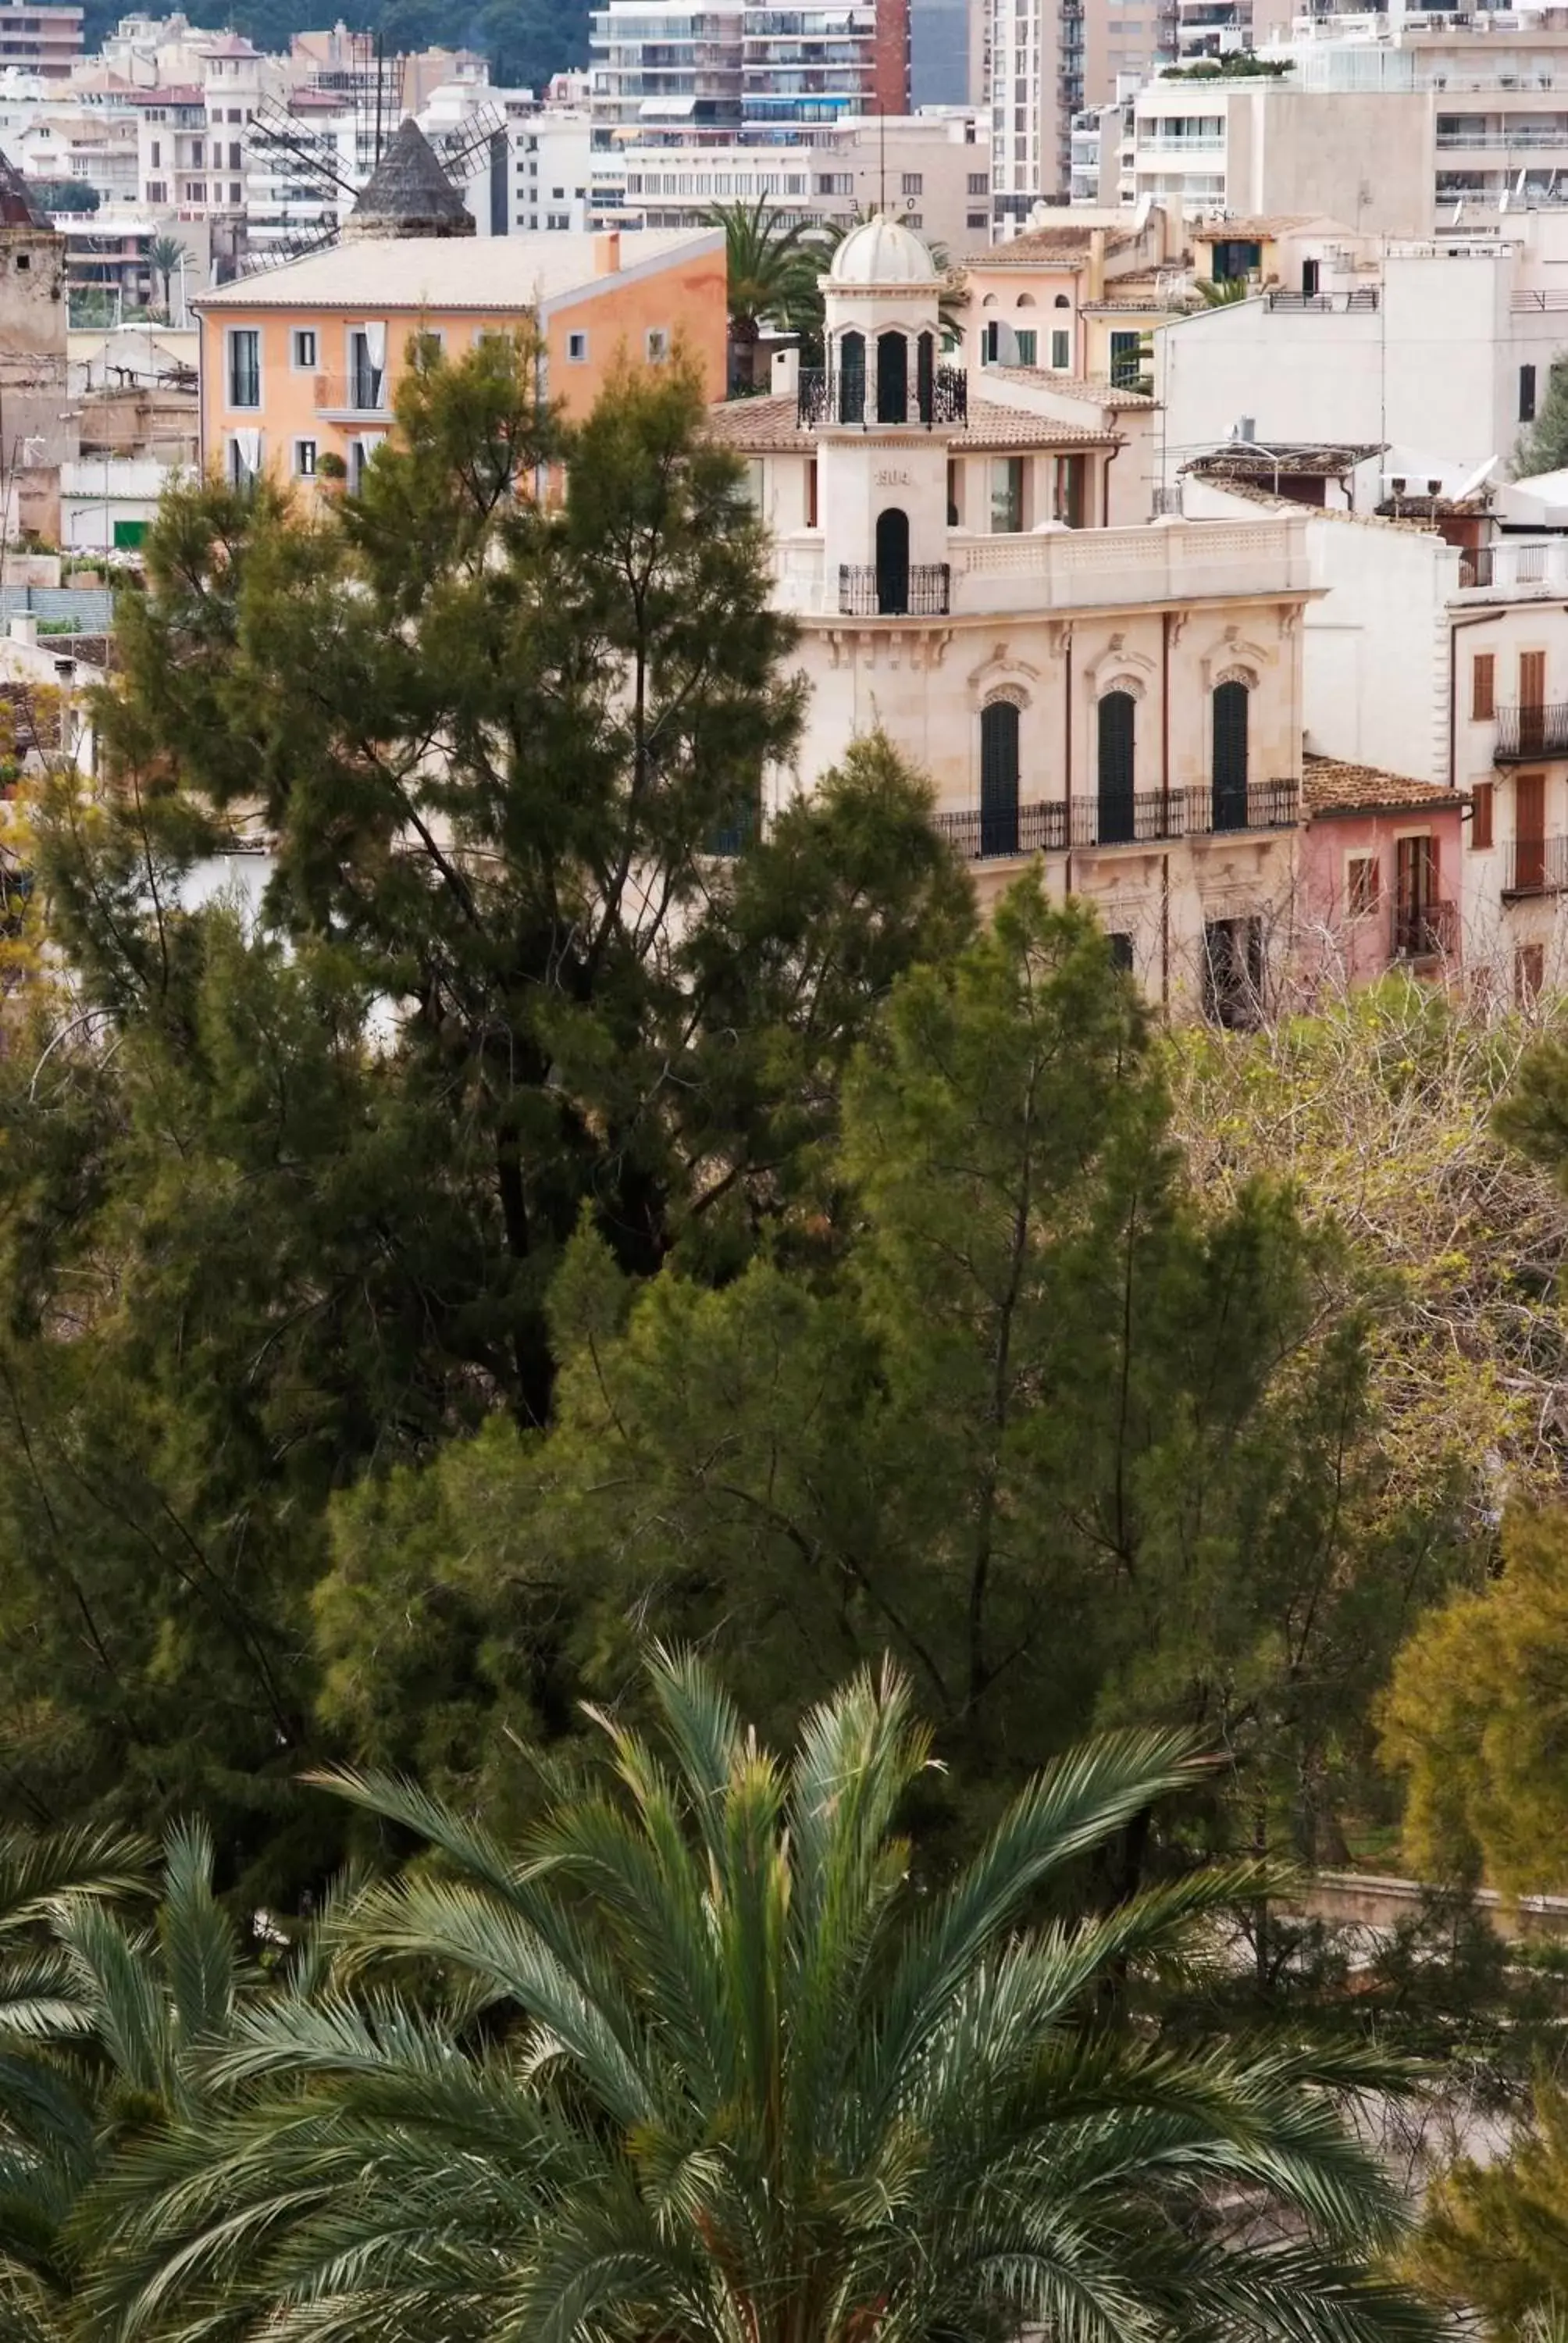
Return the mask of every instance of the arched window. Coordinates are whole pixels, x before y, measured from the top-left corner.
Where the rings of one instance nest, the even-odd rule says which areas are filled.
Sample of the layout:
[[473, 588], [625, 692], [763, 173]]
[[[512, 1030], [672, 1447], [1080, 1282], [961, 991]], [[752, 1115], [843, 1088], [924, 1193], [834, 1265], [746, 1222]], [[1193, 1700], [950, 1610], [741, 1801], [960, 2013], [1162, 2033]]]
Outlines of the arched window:
[[1015, 308], [1032, 308], [1037, 306], [1032, 296], [1023, 293], [1019, 296], [1015, 302]]
[[910, 563], [910, 533], [907, 514], [900, 508], [890, 507], [878, 515], [875, 530], [877, 606], [880, 615], [902, 615], [909, 610]]
[[842, 423], [861, 423], [864, 419], [866, 378], [866, 351], [864, 335], [851, 328], [839, 337], [839, 420]]
[[1070, 308], [1070, 305], [1069, 297], [1064, 294], [1059, 293], [1054, 298], [1053, 307], [1059, 309]]
[[1115, 689], [1102, 696], [1098, 704], [1098, 843], [1131, 842], [1135, 833], [1135, 702], [1131, 693]]
[[1232, 679], [1221, 683], [1212, 693], [1212, 760], [1211, 769], [1212, 827], [1216, 831], [1245, 829], [1248, 816], [1248, 758], [1249, 690], [1243, 682]]
[[903, 423], [908, 417], [908, 345], [903, 332], [890, 331], [879, 334], [877, 340], [877, 420], [881, 423]]
[[1018, 708], [1011, 701], [997, 700], [982, 709], [980, 723], [980, 856], [1013, 855], [1019, 851], [1019, 820], [1020, 727]]
[[929, 427], [933, 419], [934, 397], [935, 337], [930, 332], [923, 332], [917, 340], [917, 409], [919, 419]]

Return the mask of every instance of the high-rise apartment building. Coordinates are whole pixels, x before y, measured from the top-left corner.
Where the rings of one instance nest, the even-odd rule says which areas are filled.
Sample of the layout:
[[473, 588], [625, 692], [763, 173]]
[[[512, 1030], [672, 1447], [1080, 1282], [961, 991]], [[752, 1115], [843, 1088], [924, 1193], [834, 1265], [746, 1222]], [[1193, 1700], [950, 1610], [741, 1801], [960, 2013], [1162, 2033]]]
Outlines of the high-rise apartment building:
[[769, 0], [718, 0], [718, 5], [693, 6], [689, 0], [614, 0], [591, 18], [592, 71], [591, 101], [598, 146], [608, 146], [628, 138], [721, 146], [745, 139], [789, 144], [815, 126], [869, 113], [903, 115], [909, 107], [910, 51], [909, 0], [841, 0], [839, 5], [806, 7], [769, 5]]
[[991, 0], [990, 75], [993, 223], [998, 235], [1014, 234], [1037, 203], [1064, 196], [1070, 181], [1071, 121], [1083, 104], [1084, 27], [1083, 0]]
[[84, 12], [80, 6], [22, 6], [14, 0], [0, 3], [0, 67], [40, 74], [50, 80], [67, 81], [84, 49]]

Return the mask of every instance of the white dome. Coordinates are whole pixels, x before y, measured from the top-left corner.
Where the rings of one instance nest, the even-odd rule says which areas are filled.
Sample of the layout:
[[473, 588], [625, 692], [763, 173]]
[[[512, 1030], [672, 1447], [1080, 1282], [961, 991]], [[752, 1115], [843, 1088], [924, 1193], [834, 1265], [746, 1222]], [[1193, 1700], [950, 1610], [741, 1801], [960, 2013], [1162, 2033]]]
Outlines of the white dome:
[[879, 214], [850, 231], [839, 245], [830, 264], [829, 279], [837, 285], [874, 287], [905, 285], [929, 286], [940, 281], [929, 250], [920, 237], [896, 219]]

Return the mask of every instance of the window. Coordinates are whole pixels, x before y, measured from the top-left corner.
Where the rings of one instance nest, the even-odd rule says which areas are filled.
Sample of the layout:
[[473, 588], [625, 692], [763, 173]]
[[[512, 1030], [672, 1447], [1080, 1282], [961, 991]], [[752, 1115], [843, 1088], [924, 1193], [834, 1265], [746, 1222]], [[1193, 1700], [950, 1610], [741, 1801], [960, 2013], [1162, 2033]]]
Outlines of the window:
[[242, 184], [238, 182], [230, 182], [230, 204], [236, 206], [242, 201]]
[[1540, 942], [1519, 947], [1514, 955], [1514, 985], [1516, 1002], [1522, 1007], [1528, 1007], [1538, 998], [1543, 985], [1544, 972], [1544, 948]]
[[1495, 714], [1495, 658], [1493, 653], [1477, 653], [1473, 659], [1472, 686], [1472, 718], [1476, 720], [1491, 720]]
[[923, 194], [923, 175], [919, 173], [904, 173], [901, 177], [901, 192], [906, 197], [920, 196]]
[[901, 425], [908, 417], [908, 343], [902, 331], [888, 331], [878, 335], [876, 356], [877, 421]]
[[586, 362], [588, 356], [588, 337], [586, 330], [577, 330], [568, 333], [567, 342], [567, 355], [569, 361], [577, 363]]
[[1110, 337], [1110, 378], [1114, 387], [1136, 389], [1139, 386], [1142, 372], [1141, 336], [1136, 330], [1113, 330]]
[[387, 332], [385, 325], [369, 325], [350, 331], [348, 337], [348, 366], [347, 405], [356, 411], [377, 411], [384, 404]]
[[296, 369], [315, 371], [317, 362], [317, 337], [315, 329], [295, 329], [292, 335], [292, 363]]
[[878, 614], [883, 615], [903, 615], [910, 609], [910, 530], [907, 514], [900, 508], [886, 508], [878, 515], [875, 526], [875, 574]]
[[1070, 337], [1069, 331], [1062, 329], [1053, 329], [1050, 336], [1051, 357], [1051, 366], [1054, 370], [1066, 371], [1070, 367]]
[[1017, 363], [1020, 367], [1034, 368], [1037, 364], [1037, 331], [1031, 329], [1017, 331], [1015, 337], [1017, 351]]
[[261, 407], [260, 346], [260, 330], [250, 328], [230, 328], [228, 335], [227, 389], [229, 407], [238, 409], [256, 409]]
[[1513, 889], [1507, 891], [1539, 892], [1544, 887], [1546, 870], [1545, 809], [1545, 774], [1519, 772], [1514, 780], [1514, 829]]
[[765, 461], [759, 458], [745, 459], [740, 491], [745, 501], [759, 518], [765, 510], [766, 483]]
[[160, 180], [149, 180], [146, 186], [146, 199], [150, 204], [162, 205], [166, 202], [166, 183]]
[[230, 141], [228, 145], [228, 166], [231, 171], [238, 171], [242, 166], [241, 146], [239, 141]]
[[1134, 969], [1133, 938], [1131, 932], [1111, 930], [1108, 933], [1107, 940], [1112, 969], [1131, 975]]
[[669, 336], [668, 328], [653, 327], [648, 329], [645, 338], [645, 350], [648, 362], [651, 364], [661, 364], [667, 361], [669, 354]]
[[866, 358], [864, 336], [856, 328], [843, 332], [839, 340], [839, 418], [840, 423], [859, 423], [864, 419]]
[[306, 478], [314, 477], [317, 472], [317, 444], [314, 439], [305, 438], [295, 441], [295, 470], [297, 476]]
[[1254, 1022], [1262, 995], [1264, 970], [1262, 920], [1255, 916], [1206, 923], [1203, 940], [1203, 996], [1205, 1014], [1213, 1021], [1227, 1027], [1244, 1027]]
[[1473, 850], [1481, 850], [1490, 849], [1493, 843], [1493, 783], [1487, 782], [1476, 785], [1473, 791], [1473, 809], [1470, 841]]
[[1348, 914], [1352, 919], [1367, 918], [1376, 912], [1380, 892], [1379, 866], [1376, 858], [1368, 856], [1351, 856], [1346, 860], [1346, 902]]
[[961, 476], [960, 466], [957, 460], [950, 458], [947, 464], [947, 524], [950, 528], [961, 527]]
[[980, 856], [1016, 854], [1019, 850], [1019, 825], [1020, 719], [1018, 708], [1010, 701], [998, 700], [982, 709], [980, 723]]
[[117, 549], [130, 550], [139, 548], [145, 541], [150, 524], [143, 519], [116, 518], [113, 523], [113, 545]]
[[1533, 365], [1523, 365], [1519, 369], [1518, 396], [1518, 420], [1523, 423], [1533, 422], [1536, 413], [1536, 367]]
[[984, 230], [989, 225], [989, 214], [983, 212], [966, 214], [966, 229], [972, 231]]
[[989, 194], [989, 173], [982, 172], [968, 175], [967, 193], [970, 196], [978, 196]]
[[1113, 689], [1100, 699], [1097, 711], [1097, 763], [1098, 843], [1130, 842], [1135, 835], [1135, 702], [1130, 692]]
[[819, 481], [817, 458], [813, 457], [806, 460], [805, 470], [804, 525], [807, 528], [816, 528], [819, 525]]
[[204, 143], [200, 138], [191, 141], [191, 150], [188, 161], [192, 167], [202, 168], [204, 162]]
[[1442, 948], [1437, 912], [1437, 847], [1430, 833], [1414, 833], [1395, 840], [1394, 862], [1393, 948], [1396, 957], [1429, 958]]
[[1238, 680], [1221, 682], [1212, 694], [1212, 731], [1211, 818], [1216, 831], [1245, 829], [1248, 818], [1248, 742], [1249, 693], [1245, 684]]
[[991, 485], [991, 513], [990, 525], [992, 533], [1016, 533], [1024, 529], [1024, 459], [1019, 456], [993, 459], [990, 467]]
[[150, 163], [152, 167], [156, 168], [161, 166], [161, 141], [155, 139], [150, 142]]

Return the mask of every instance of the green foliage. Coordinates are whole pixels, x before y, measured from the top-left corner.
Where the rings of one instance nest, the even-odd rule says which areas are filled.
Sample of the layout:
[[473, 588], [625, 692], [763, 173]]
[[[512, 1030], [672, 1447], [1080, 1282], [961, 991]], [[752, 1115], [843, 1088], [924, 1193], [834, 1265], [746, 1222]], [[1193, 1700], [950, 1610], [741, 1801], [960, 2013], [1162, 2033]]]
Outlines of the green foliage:
[[1561, 2332], [1563, 2302], [1568, 2292], [1568, 2099], [1559, 2085], [1543, 2079], [1536, 2090], [1532, 2124], [1505, 2157], [1492, 2164], [1459, 2159], [1433, 2193], [1407, 2268], [1421, 2289], [1473, 2322], [1478, 2311], [1483, 2333], [1502, 2343], [1541, 2343]]
[[1557, 357], [1551, 361], [1533, 423], [1520, 437], [1512, 460], [1515, 478], [1523, 478], [1560, 469], [1568, 463], [1568, 358]]
[[760, 329], [767, 324], [781, 329], [798, 324], [816, 301], [816, 279], [829, 257], [809, 223], [799, 220], [785, 227], [767, 198], [760, 197], [752, 205], [738, 202], [713, 205], [707, 215], [710, 224], [725, 231], [733, 387], [743, 392], [765, 388], [757, 373]]
[[[1395, 2192], [1337, 2115], [1346, 2091], [1409, 2087], [1399, 2062], [1340, 2045], [1302, 2048], [1277, 2038], [1174, 2051], [1095, 2012], [1126, 1976], [1199, 1959], [1207, 1920], [1244, 1882], [1221, 1872], [1060, 1926], [1035, 1924], [1039, 1898], [1065, 1870], [1203, 1770], [1183, 1735], [1129, 1733], [1091, 1744], [1025, 1789], [953, 1878], [935, 1893], [914, 1879], [895, 1821], [931, 1760], [898, 1677], [861, 1675], [806, 1717], [790, 1762], [761, 1746], [702, 1668], [663, 1657], [651, 1669], [656, 1737], [607, 1721], [614, 1781], [557, 1803], [515, 1852], [476, 1823], [387, 1777], [337, 1775], [332, 1785], [384, 1825], [416, 1835], [435, 1859], [365, 1895], [343, 1917], [338, 1990], [256, 2013], [215, 2069], [243, 2098], [126, 2158], [108, 2202], [114, 2247], [97, 2264], [93, 2304], [101, 2333], [175, 2337], [227, 2333], [553, 2338], [825, 2343], [857, 2338], [1070, 2332], [1092, 2343], [1216, 2333], [1371, 2343], [1429, 2335], [1431, 2320], [1370, 2266], [1402, 2227]], [[1285, 2248], [1231, 2235], [1221, 2205], [1239, 2197], [1293, 2237]]]
[[[1309, 1855], [1327, 1825], [1404, 1614], [1389, 1592], [1359, 1319], [1333, 1241], [1306, 1234], [1282, 1192], [1260, 1184], [1216, 1212], [1199, 1207], [1171, 1138], [1168, 1091], [1144, 1014], [1086, 912], [1053, 909], [1025, 881], [955, 960], [903, 977], [846, 1084], [842, 1134], [816, 1212], [785, 1219], [773, 1249], [718, 1284], [699, 1281], [678, 1252], [640, 1291], [625, 1286], [600, 1236], [581, 1234], [551, 1299], [560, 1377], [555, 1424], [543, 1441], [499, 1431], [438, 1461], [433, 1495], [402, 1487], [395, 1509], [336, 1506], [336, 1565], [317, 1603], [328, 1678], [357, 1737], [382, 1708], [397, 1739], [416, 1728], [421, 1623], [432, 1603], [473, 1656], [461, 1667], [445, 1639], [437, 1679], [490, 1683], [502, 1721], [528, 1733], [528, 1692], [506, 1660], [519, 1625], [576, 1595], [581, 1668], [618, 1683], [638, 1627], [716, 1642], [752, 1705], [781, 1724], [848, 1667], [892, 1648], [977, 1784], [1015, 1780], [1099, 1717], [1167, 1718], [1201, 1728], [1245, 1759], [1265, 1806]], [[467, 1761], [497, 1787], [496, 1762], [473, 1735]], [[392, 1614], [412, 1618], [384, 1669]]]

